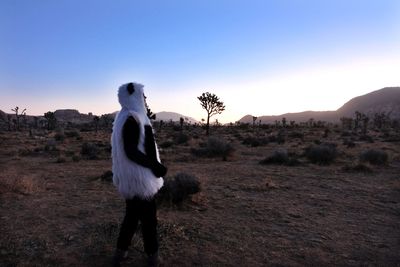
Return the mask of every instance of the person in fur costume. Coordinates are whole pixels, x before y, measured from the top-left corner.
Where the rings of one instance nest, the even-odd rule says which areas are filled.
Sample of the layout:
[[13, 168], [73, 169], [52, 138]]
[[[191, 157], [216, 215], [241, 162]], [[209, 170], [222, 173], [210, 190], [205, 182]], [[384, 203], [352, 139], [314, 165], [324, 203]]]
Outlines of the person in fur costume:
[[158, 266], [158, 260], [157, 219], [156, 203], [154, 197], [155, 195], [163, 185], [163, 177], [167, 173], [167, 168], [161, 163], [150, 120], [147, 116], [147, 110], [145, 104], [145, 98], [142, 85], [138, 83], [128, 83], [119, 87], [118, 94], [118, 98], [122, 108], [116, 116], [113, 125], [113, 130], [111, 139], [112, 151], [112, 160], [113, 182], [119, 192], [126, 200], [126, 207], [125, 216], [121, 225], [120, 231], [117, 243], [117, 248], [113, 260], [113, 266], [119, 266], [121, 261], [127, 257], [127, 252], [139, 221], [141, 222], [144, 247], [145, 252], [148, 257], [148, 262], [150, 266]]

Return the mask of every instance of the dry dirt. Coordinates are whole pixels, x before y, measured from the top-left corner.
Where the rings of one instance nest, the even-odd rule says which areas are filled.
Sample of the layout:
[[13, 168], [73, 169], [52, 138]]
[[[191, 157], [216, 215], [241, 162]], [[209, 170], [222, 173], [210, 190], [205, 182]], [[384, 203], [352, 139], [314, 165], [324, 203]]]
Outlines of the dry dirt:
[[[377, 138], [374, 143], [356, 142], [356, 147], [348, 148], [342, 145], [339, 133], [332, 133], [326, 141], [338, 142], [339, 156], [333, 164], [326, 166], [312, 164], [302, 157], [298, 166], [260, 165], [259, 161], [276, 149], [284, 147], [293, 152], [301, 153], [305, 146], [314, 140], [322, 138], [323, 130], [306, 130], [304, 141], [292, 139], [281, 145], [274, 143], [258, 147], [244, 146], [236, 136], [249, 134], [239, 129], [235, 135], [226, 130], [213, 130], [231, 142], [236, 152], [225, 161], [220, 158], [197, 158], [189, 151], [204, 139], [202, 132], [196, 133], [187, 145], [175, 145], [161, 151], [161, 155], [169, 169], [168, 177], [181, 171], [196, 176], [201, 181], [202, 191], [179, 206], [165, 204], [159, 207], [158, 215], [159, 223], [160, 253], [165, 266], [400, 266], [400, 142], [384, 142]], [[81, 140], [70, 137], [56, 144], [58, 151], [43, 151], [54, 133], [30, 137], [27, 132], [2, 132], [0, 139], [0, 266], [108, 266], [115, 246], [119, 225], [123, 217], [124, 203], [110, 182], [101, 180], [99, 176], [112, 168], [108, 150], [110, 132], [80, 132]], [[373, 172], [344, 171], [343, 166], [357, 163], [358, 154], [365, 148], [381, 148], [389, 154], [389, 164], [382, 166], [369, 166]], [[79, 155], [82, 142], [97, 142], [101, 148], [99, 159], [72, 161], [72, 155]], [[133, 240], [129, 258], [123, 266], [145, 266], [141, 237], [137, 235]], [[160, 131], [158, 137], [159, 143], [168, 139], [172, 133]]]

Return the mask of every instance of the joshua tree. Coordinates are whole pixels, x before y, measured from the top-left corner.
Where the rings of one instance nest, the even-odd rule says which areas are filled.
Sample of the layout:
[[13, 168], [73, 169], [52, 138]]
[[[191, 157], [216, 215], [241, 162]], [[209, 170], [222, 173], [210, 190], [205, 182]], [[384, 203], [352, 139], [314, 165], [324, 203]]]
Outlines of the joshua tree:
[[100, 121], [99, 115], [98, 117], [97, 115], [93, 117], [93, 121], [95, 126], [95, 131], [97, 134], [98, 130], [98, 126]]
[[285, 117], [283, 117], [282, 120], [282, 125], [285, 129], [286, 127], [286, 123], [287, 121]]
[[49, 111], [45, 113], [44, 116], [47, 121], [47, 129], [50, 130], [55, 128], [56, 126], [57, 118], [56, 120], [55, 114], [56, 113], [52, 112]]
[[11, 131], [11, 120], [12, 116], [9, 114], [7, 114], [7, 121], [8, 131]]
[[180, 130], [182, 131], [183, 130], [184, 118], [182, 117], [180, 117]]
[[19, 108], [17, 105], [14, 109], [10, 109], [15, 112], [16, 120], [16, 130], [20, 131], [20, 118], [26, 115], [26, 109], [24, 109], [20, 114], [19, 112]]
[[225, 109], [224, 103], [221, 101], [219, 99], [215, 94], [212, 94], [208, 92], [204, 93], [198, 97], [202, 107], [206, 110], [207, 114], [206, 133], [206, 135], [209, 135], [209, 123], [210, 117], [217, 114], [221, 114]]
[[100, 119], [104, 128], [108, 129], [111, 125], [113, 120], [111, 116], [108, 114], [104, 114], [102, 115], [101, 115]]
[[257, 117], [255, 116], [252, 117], [253, 123], [253, 127], [255, 127], [255, 123], [257, 119]]

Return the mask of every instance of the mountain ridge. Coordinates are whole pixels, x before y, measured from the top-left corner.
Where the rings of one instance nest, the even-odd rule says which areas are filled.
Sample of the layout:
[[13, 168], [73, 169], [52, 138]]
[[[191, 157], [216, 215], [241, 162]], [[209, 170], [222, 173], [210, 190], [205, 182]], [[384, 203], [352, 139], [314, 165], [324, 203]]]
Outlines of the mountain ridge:
[[[305, 122], [312, 118], [312, 119], [316, 121], [339, 122], [341, 117], [352, 117], [356, 110], [369, 116], [371, 116], [375, 113], [385, 112], [386, 114], [390, 114], [391, 118], [400, 119], [400, 87], [386, 87], [360, 96], [355, 97], [349, 100], [338, 109], [334, 111], [307, 111], [292, 113], [287, 113], [279, 115], [265, 115], [257, 117], [257, 123], [260, 119], [262, 123], [273, 123], [281, 120], [285, 117], [287, 121]], [[246, 115], [239, 120], [240, 123], [253, 123], [253, 115]]]

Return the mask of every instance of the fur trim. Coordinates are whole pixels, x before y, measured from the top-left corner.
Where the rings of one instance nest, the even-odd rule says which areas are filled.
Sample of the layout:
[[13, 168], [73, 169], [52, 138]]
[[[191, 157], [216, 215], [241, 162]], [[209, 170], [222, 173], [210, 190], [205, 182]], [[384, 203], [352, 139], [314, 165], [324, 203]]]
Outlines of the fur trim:
[[[135, 92], [130, 96], [126, 89], [126, 85], [121, 86], [119, 90], [118, 96], [122, 107], [121, 111], [117, 114], [113, 124], [113, 132], [111, 137], [112, 153], [112, 160], [113, 182], [122, 196], [129, 199], [137, 196], [144, 199], [148, 199], [154, 196], [163, 185], [163, 178], [159, 178], [155, 177], [151, 170], [140, 165], [130, 160], [126, 155], [124, 147], [122, 132], [124, 124], [129, 116], [133, 116], [138, 123], [140, 128], [140, 136], [138, 149], [144, 153], [144, 125], [151, 125], [150, 120], [148, 119], [145, 111], [143, 92], [143, 86], [138, 88], [135, 83]], [[157, 146], [156, 147], [157, 159], [160, 161]], [[143, 100], [139, 106], [135, 105], [140, 103], [140, 99]], [[129, 101], [128, 101], [123, 97], [127, 97]]]

